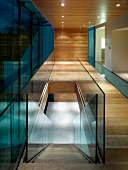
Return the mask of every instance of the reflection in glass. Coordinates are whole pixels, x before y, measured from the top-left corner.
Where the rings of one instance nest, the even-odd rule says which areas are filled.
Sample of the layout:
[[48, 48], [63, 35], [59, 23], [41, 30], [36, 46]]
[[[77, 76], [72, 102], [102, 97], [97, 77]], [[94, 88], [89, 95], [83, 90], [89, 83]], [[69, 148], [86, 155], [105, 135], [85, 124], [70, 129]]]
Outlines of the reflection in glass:
[[83, 109], [74, 121], [74, 138], [75, 142], [74, 142], [77, 147], [86, 155], [87, 155], [89, 159], [90, 159], [96, 163], [97, 161], [97, 127], [97, 96], [96, 94], [86, 106], [85, 109]]
[[52, 124], [50, 120], [37, 105], [30, 97], [29, 95], [28, 98], [28, 132], [27, 149], [27, 161], [31, 160], [31, 159], [43, 149], [49, 144], [51, 143], [51, 139], [52, 133], [51, 135]]

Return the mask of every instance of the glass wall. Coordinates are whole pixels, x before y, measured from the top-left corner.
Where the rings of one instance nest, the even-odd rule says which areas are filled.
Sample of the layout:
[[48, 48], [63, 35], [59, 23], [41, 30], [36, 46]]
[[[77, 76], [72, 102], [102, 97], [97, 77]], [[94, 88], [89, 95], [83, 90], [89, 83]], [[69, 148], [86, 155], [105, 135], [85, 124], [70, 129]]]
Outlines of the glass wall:
[[12, 94], [13, 88], [13, 70], [12, 53], [12, 44], [13, 40], [12, 36], [13, 28], [13, 10], [14, 8], [12, 4], [6, 0], [4, 1], [2, 1], [0, 7], [0, 95], [0, 102], [2, 102], [4, 103], [0, 104], [0, 111], [2, 112], [3, 110], [13, 98], [11, 94]]
[[23, 152], [24, 147], [24, 143], [26, 139], [26, 96], [20, 95], [19, 95], [15, 97], [15, 99], [10, 104], [7, 109], [4, 113], [0, 118], [0, 169], [3, 170], [8, 170], [10, 167], [12, 170], [15, 169], [17, 167], [18, 163], [20, 160], [21, 153]]
[[27, 0], [23, 1], [13, 0], [11, 1], [6, 0], [1, 2], [0, 11], [0, 88], [0, 113], [5, 110], [7, 106], [12, 100], [23, 88], [40, 67], [47, 59], [54, 50], [54, 30], [53, 28], [38, 10], [32, 3], [32, 2]]
[[[54, 30], [53, 28], [33, 4], [28, 0], [24, 1], [16, 0], [5, 0], [1, 1], [0, 8], [0, 169], [16, 169], [19, 159], [19, 154], [22, 155], [24, 144], [26, 137], [26, 114], [27, 108], [26, 103], [26, 99], [24, 99], [24, 95], [18, 95], [23, 89], [25, 90], [24, 94], [30, 92], [33, 98], [37, 98], [35, 97], [36, 89], [41, 92], [45, 84], [48, 81], [54, 61], [53, 56], [49, 54], [53, 54], [54, 46]], [[31, 78], [42, 65], [44, 63], [44, 76], [47, 75], [44, 79], [46, 81], [37, 81], [29, 83]], [[42, 142], [47, 144], [50, 140], [46, 134], [43, 134], [44, 137]], [[25, 89], [26, 84], [30, 84]], [[46, 128], [44, 123], [43, 128], [44, 129]], [[49, 60], [46, 62], [47, 58]], [[44, 120], [47, 119], [43, 117]]]
[[31, 28], [32, 24], [31, 22], [32, 22], [31, 16], [32, 16], [30, 11], [23, 5], [21, 3], [20, 8], [20, 18], [21, 18], [19, 22], [20, 22], [20, 27], [19, 31], [20, 37], [20, 91], [23, 88], [30, 79], [32, 75], [31, 72], [31, 57], [32, 43], [31, 45], [32, 38], [31, 36], [32, 32]]

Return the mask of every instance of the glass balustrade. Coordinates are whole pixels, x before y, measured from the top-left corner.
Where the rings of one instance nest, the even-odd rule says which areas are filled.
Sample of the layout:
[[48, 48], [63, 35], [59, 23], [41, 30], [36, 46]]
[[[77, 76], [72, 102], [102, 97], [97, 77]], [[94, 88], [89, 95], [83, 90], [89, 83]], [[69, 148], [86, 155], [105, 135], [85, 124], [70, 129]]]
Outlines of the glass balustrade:
[[110, 71], [102, 65], [97, 62], [95, 62], [95, 66], [96, 70], [108, 80], [114, 87], [118, 90], [127, 98], [128, 98], [128, 82], [127, 82], [121, 78], [117, 75]]
[[96, 163], [97, 161], [97, 95], [95, 95], [91, 100], [80, 113], [75, 119], [74, 122], [74, 142], [77, 147], [91, 160]]
[[27, 153], [27, 162], [29, 161], [43, 149], [48, 145], [51, 143], [52, 127], [52, 122], [50, 120], [43, 112], [38, 106], [37, 103], [36, 103], [32, 100], [30, 96], [28, 96], [28, 108], [27, 131], [28, 131], [27, 138], [26, 155]]
[[[93, 96], [96, 94], [98, 95], [97, 100], [97, 149], [98, 153], [100, 156], [103, 163], [105, 163], [105, 94], [93, 78], [80, 61], [79, 58], [78, 60], [84, 68], [86, 72], [87, 72], [90, 77], [90, 79], [79, 82], [78, 80], [79, 87], [80, 87], [83, 99], [84, 102], [85, 100], [85, 104], [90, 102]], [[91, 108], [91, 105], [90, 106]]]

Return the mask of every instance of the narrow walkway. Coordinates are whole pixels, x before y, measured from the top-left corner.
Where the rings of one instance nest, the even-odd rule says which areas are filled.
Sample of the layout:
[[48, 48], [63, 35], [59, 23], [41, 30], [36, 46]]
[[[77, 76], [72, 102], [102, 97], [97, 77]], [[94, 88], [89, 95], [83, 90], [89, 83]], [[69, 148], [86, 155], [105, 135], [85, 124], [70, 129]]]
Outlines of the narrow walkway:
[[121, 170], [123, 170], [124, 164], [127, 164], [127, 170], [128, 168], [128, 99], [121, 94], [111, 83], [101, 76], [101, 74], [96, 71], [93, 67], [86, 62], [82, 62], [82, 63], [88, 71], [90, 74], [95, 80], [102, 90], [104, 91], [106, 100], [105, 105], [106, 110], [105, 114], [105, 118], [106, 126], [105, 125], [106, 132], [105, 136], [106, 160], [106, 164], [122, 164], [122, 166]]

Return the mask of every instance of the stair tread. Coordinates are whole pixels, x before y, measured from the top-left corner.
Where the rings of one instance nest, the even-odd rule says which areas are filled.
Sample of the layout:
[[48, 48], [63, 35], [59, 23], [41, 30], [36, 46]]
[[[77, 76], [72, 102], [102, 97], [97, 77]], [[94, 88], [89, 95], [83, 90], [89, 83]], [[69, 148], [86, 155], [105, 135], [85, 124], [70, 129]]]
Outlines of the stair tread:
[[33, 163], [25, 164], [20, 164], [19, 169], [17, 170], [30, 170], [28, 169], [35, 170], [36, 168], [39, 170], [47, 170], [45, 169], [54, 170], [85, 170], [85, 166], [86, 164], [89, 165], [89, 161], [85, 159], [81, 153], [72, 145], [50, 145], [49, 147], [44, 150], [46, 151], [44, 151], [35, 159]]
[[90, 170], [94, 170], [94, 167], [96, 166], [87, 164], [82, 164], [78, 163], [77, 165], [77, 163], [73, 164], [65, 163], [67, 164], [63, 163], [58, 163], [60, 164], [56, 163], [45, 163], [41, 164], [37, 163], [32, 163], [27, 165], [26, 164], [24, 165], [20, 165], [19, 169], [17, 170], [30, 170], [28, 169], [33, 170], [35, 170], [37, 168], [39, 170], [87, 170], [85, 169]]
[[20, 164], [20, 166], [18, 170], [115, 170], [113, 169], [120, 170], [127, 170], [128, 168], [128, 164], [108, 164], [104, 165], [100, 164], [71, 164], [59, 163], [61, 164], [49, 163], [50, 164], [46, 163], [41, 164], [37, 163], [30, 163], [28, 164]]

